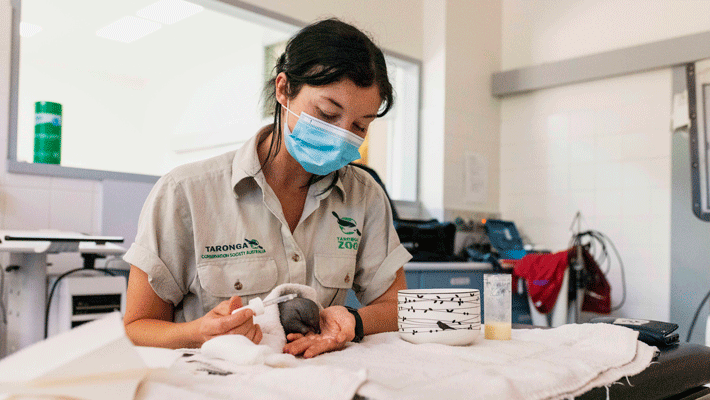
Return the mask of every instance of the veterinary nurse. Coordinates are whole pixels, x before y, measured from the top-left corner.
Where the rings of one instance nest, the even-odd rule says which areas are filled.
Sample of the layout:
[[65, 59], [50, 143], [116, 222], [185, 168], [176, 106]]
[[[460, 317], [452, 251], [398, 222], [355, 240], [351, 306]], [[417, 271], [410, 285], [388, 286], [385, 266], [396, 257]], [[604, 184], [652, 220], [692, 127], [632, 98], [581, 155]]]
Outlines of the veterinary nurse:
[[[290, 334], [284, 352], [309, 357], [344, 347], [348, 341], [360, 339], [363, 334], [397, 330], [397, 291], [406, 288], [403, 266], [411, 257], [399, 242], [392, 223], [391, 206], [382, 188], [365, 171], [347, 164], [361, 157], [357, 151], [374, 119], [383, 116], [394, 104], [383, 53], [357, 28], [331, 18], [304, 28], [289, 41], [275, 68], [275, 76], [267, 85], [266, 93], [274, 108], [274, 123], [263, 128], [237, 151], [176, 168], [158, 181], [146, 201], [140, 217], [137, 237], [124, 258], [131, 266], [124, 321], [128, 335], [136, 345], [176, 348], [197, 347], [212, 337], [225, 334], [241, 334], [258, 343], [262, 336], [259, 326], [253, 323], [251, 310], [230, 313], [254, 297], [265, 297], [277, 284], [298, 283], [315, 288], [321, 306], [321, 335]], [[365, 306], [355, 313], [342, 306], [351, 287]]]

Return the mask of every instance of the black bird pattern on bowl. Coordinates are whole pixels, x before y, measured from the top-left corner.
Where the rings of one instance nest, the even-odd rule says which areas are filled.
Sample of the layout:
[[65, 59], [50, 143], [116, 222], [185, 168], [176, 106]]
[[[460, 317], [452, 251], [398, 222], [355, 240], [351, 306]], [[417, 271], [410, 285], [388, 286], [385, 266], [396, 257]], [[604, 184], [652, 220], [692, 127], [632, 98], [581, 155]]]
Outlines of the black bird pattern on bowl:
[[[407, 311], [407, 314], [417, 314], [417, 316], [398, 316], [398, 325], [400, 333], [410, 333], [414, 336], [418, 333], [432, 333], [441, 331], [465, 329], [470, 330], [479, 328], [481, 323], [480, 310], [480, 295], [477, 291], [464, 295], [452, 293], [429, 293], [425, 296], [420, 294], [400, 294], [398, 311]], [[450, 318], [442, 319], [442, 312]], [[436, 316], [428, 316], [435, 312]], [[433, 308], [436, 304], [440, 307]]]

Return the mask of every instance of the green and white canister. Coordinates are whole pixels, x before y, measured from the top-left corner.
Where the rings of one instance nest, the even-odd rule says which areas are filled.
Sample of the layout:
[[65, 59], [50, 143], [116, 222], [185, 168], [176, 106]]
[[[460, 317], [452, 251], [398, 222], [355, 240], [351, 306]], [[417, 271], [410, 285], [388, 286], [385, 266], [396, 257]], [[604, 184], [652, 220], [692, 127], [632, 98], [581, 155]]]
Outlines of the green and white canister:
[[34, 151], [34, 163], [60, 164], [61, 158], [61, 137], [62, 115], [62, 105], [58, 103], [41, 101], [35, 103], [35, 128]]

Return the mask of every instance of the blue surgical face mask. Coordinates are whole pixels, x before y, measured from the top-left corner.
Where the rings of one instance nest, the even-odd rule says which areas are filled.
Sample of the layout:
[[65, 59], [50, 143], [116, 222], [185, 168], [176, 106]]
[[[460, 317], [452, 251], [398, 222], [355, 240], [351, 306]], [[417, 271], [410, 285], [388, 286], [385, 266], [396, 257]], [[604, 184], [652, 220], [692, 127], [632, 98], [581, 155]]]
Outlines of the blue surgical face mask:
[[284, 124], [284, 134], [286, 147], [293, 158], [297, 160], [307, 172], [318, 175], [326, 175], [362, 157], [358, 150], [365, 139], [351, 132], [313, 117], [302, 111], [299, 117], [286, 106], [287, 111], [299, 118], [292, 133], [286, 120]]

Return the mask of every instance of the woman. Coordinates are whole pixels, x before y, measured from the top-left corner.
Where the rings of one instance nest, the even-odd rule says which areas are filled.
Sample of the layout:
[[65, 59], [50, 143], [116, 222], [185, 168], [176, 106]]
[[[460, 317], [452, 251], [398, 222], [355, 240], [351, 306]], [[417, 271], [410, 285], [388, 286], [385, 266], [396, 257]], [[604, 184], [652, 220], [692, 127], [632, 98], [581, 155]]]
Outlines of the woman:
[[[346, 164], [360, 157], [357, 149], [364, 139], [370, 123], [391, 109], [393, 97], [382, 52], [358, 29], [334, 18], [305, 27], [288, 42], [285, 52], [278, 60], [275, 77], [267, 85], [267, 93], [274, 104], [274, 123], [264, 128], [237, 151], [177, 168], [160, 179], [146, 201], [139, 222], [137, 239], [123, 258], [131, 265], [124, 322], [128, 336], [138, 345], [175, 348], [198, 347], [211, 338], [225, 334], [241, 334], [259, 344], [262, 334], [249, 309], [230, 314], [253, 297], [265, 297], [276, 285], [289, 282], [313, 286], [322, 305], [320, 334], [290, 334], [283, 352], [310, 357], [340, 348], [366, 334], [397, 330], [397, 290], [407, 288], [402, 267], [411, 257], [400, 244], [392, 224], [391, 208], [382, 188], [366, 173]], [[366, 306], [357, 311], [343, 307], [349, 287]]]

